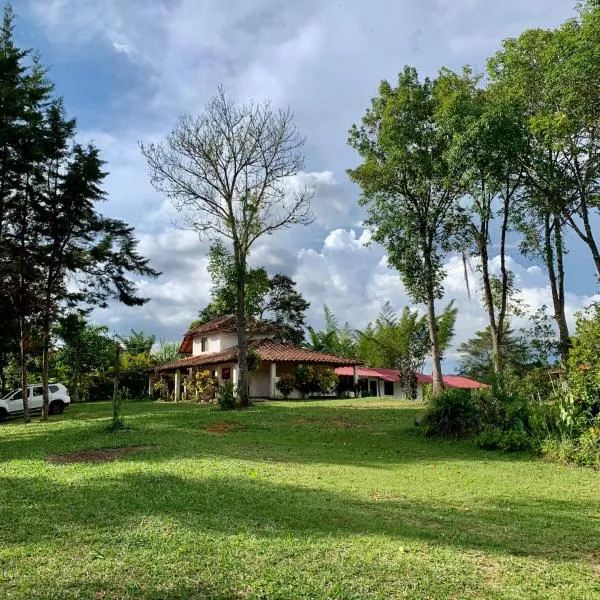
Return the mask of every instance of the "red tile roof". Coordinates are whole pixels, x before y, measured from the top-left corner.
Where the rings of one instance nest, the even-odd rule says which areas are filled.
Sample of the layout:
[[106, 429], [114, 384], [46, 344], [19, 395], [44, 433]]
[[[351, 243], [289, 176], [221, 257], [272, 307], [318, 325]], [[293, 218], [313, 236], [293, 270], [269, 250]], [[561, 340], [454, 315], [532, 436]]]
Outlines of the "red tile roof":
[[[359, 367], [358, 372], [358, 377], [369, 378], [379, 378], [385, 381], [392, 382], [396, 382], [400, 380], [399, 374], [396, 370], [379, 368]], [[353, 369], [349, 367], [336, 368], [336, 374], [340, 376], [353, 376]], [[415, 373], [418, 383], [432, 383], [432, 377], [428, 375], [420, 373]]]
[[[364, 378], [379, 378], [384, 381], [395, 382], [399, 381], [399, 375], [397, 371], [390, 369], [358, 367], [358, 376]], [[453, 375], [444, 375], [443, 380], [445, 385], [450, 388], [473, 389], [485, 388], [487, 386], [476, 381], [465, 377]], [[421, 373], [415, 373], [418, 383], [425, 384], [431, 384], [433, 380], [432, 376]], [[336, 369], [337, 376], [353, 376], [353, 369], [350, 367], [341, 367]]]
[[454, 375], [444, 375], [443, 379], [445, 386], [450, 388], [467, 389], [475, 389], [485, 388], [490, 387], [479, 382], [462, 376]]
[[[193, 328], [189, 330], [185, 333], [179, 349], [179, 353], [184, 354], [191, 354], [193, 350], [193, 338], [198, 335], [220, 332], [225, 332], [234, 333], [237, 331], [236, 318], [234, 314], [228, 314]], [[265, 334], [277, 332], [277, 327], [269, 323], [261, 321], [247, 323], [248, 332], [252, 334]]]
[[[249, 348], [257, 352], [260, 359], [267, 362], [284, 362], [314, 364], [320, 364], [329, 366], [362, 364], [359, 360], [340, 357], [293, 346], [281, 343], [269, 338], [249, 342]], [[238, 347], [234, 346], [220, 352], [203, 354], [189, 357], [164, 365], [157, 367], [155, 371], [169, 371], [179, 368], [184, 368], [207, 365], [219, 364], [237, 361]]]

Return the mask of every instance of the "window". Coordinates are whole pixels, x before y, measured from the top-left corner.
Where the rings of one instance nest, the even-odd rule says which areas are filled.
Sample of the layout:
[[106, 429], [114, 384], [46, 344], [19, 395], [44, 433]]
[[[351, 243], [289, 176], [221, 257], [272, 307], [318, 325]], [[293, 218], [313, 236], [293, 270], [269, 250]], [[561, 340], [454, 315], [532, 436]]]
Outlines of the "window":
[[49, 392], [52, 393], [56, 393], [60, 390], [59, 389], [57, 385], [50, 385], [49, 388]]
[[384, 395], [387, 396], [393, 396], [394, 394], [394, 386], [393, 382], [388, 381], [384, 381]]
[[226, 381], [231, 379], [231, 370], [229, 367], [225, 367], [223, 368], [222, 369], [222, 380]]
[[18, 391], [14, 393], [14, 395], [9, 399], [12, 401], [20, 400], [22, 399], [22, 395], [21, 391]]
[[43, 394], [43, 389], [41, 386], [37, 386], [32, 389], [32, 396], [42, 396]]
[[206, 337], [202, 337], [204, 338], [201, 338], [201, 352], [206, 352], [207, 350], [208, 340]]

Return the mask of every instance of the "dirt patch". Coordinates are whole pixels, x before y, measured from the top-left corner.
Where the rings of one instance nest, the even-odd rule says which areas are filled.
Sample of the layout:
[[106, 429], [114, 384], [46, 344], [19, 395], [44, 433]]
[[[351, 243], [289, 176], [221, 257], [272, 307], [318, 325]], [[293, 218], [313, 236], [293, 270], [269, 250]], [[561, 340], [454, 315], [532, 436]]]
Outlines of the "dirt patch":
[[306, 425], [313, 424], [316, 420], [312, 419], [301, 417], [297, 417], [289, 419], [289, 423], [293, 424], [294, 425]]
[[343, 418], [337, 418], [332, 421], [332, 423], [335, 427], [343, 429], [353, 429], [359, 426], [359, 422]]
[[157, 446], [148, 445], [146, 446], [134, 446], [118, 448], [104, 448], [92, 450], [87, 450], [58, 455], [52, 455], [47, 457], [47, 461], [53, 464], [93, 463], [101, 463], [113, 461], [119, 458], [137, 453], [146, 450], [155, 448]]
[[204, 428], [205, 432], [212, 435], [218, 435], [222, 436], [233, 431], [238, 431], [244, 428], [240, 423], [225, 421], [218, 421], [208, 425], [208, 426]]

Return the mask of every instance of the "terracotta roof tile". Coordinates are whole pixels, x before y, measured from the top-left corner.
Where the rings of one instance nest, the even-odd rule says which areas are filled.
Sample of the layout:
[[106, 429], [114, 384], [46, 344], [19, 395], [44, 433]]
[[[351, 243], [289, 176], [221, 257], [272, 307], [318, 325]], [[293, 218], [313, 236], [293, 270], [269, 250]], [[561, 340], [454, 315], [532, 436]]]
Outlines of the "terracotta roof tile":
[[[285, 362], [328, 365], [329, 366], [362, 364], [356, 359], [345, 358], [284, 344], [268, 338], [251, 341], [249, 345], [249, 349], [255, 350], [261, 360], [268, 362]], [[233, 362], [237, 361], [237, 345], [220, 352], [204, 354], [188, 357], [156, 368], [156, 371], [169, 371], [174, 369]]]

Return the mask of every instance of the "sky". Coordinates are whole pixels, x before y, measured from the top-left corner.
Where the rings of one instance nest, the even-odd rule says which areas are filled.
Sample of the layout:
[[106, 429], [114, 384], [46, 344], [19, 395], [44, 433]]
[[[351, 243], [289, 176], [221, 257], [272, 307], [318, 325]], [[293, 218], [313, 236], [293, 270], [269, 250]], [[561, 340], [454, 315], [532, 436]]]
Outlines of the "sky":
[[[359, 329], [375, 318], [384, 302], [389, 301], [396, 310], [412, 304], [396, 272], [388, 267], [382, 248], [368, 244], [371, 235], [362, 225], [365, 214], [357, 204], [359, 190], [347, 180], [346, 169], [356, 166], [358, 158], [346, 142], [349, 127], [360, 120], [383, 79], [394, 80], [405, 64], [414, 65], [422, 75], [434, 76], [442, 65], [456, 69], [468, 63], [480, 72], [502, 41], [532, 27], [555, 27], [575, 13], [571, 0], [395, 0], [298, 0], [291, 2], [264, 0], [14, 0], [17, 43], [38, 49], [71, 115], [77, 117], [80, 139], [95, 142], [107, 164], [105, 215], [124, 219], [136, 228], [141, 251], [162, 274], [157, 280], [139, 280], [140, 294], [152, 299], [140, 309], [115, 304], [93, 313], [93, 319], [121, 335], [133, 329], [155, 334], [162, 341], [178, 341], [191, 321], [209, 301], [210, 289], [206, 254], [211, 241], [173, 227], [173, 211], [168, 201], [152, 189], [138, 143], [164, 139], [181, 113], [199, 114], [220, 84], [239, 102], [270, 99], [275, 107], [290, 108], [306, 138], [304, 171], [296, 177], [314, 193], [312, 204], [316, 219], [312, 226], [300, 226], [261, 240], [253, 252], [252, 263], [292, 276], [311, 305], [306, 320], [316, 328], [323, 324], [323, 304], [327, 304], [341, 321]], [[467, 294], [461, 260], [450, 255], [446, 265], [445, 296], [439, 307], [453, 299], [459, 310], [454, 348], [446, 354], [445, 369], [452, 372], [457, 362], [456, 346], [487, 325], [476, 283], [474, 265], [470, 265], [471, 295]], [[597, 286], [588, 250], [571, 235], [568, 254], [567, 308], [571, 325], [575, 312], [596, 298]], [[533, 309], [551, 303], [544, 270], [520, 255], [515, 244], [510, 250], [510, 263], [523, 299]]]

